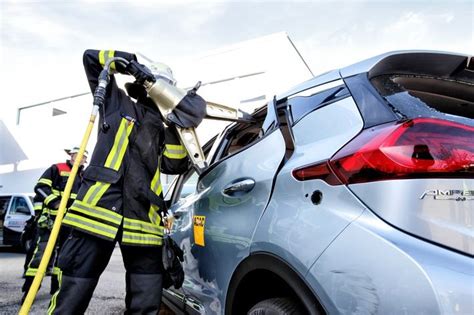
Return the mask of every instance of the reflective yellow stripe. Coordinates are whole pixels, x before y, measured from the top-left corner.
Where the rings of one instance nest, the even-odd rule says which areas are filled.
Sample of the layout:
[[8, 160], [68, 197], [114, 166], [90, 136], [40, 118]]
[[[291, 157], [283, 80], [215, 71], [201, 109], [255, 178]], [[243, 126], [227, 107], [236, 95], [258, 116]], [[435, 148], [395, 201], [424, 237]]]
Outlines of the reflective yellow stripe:
[[187, 153], [183, 145], [177, 145], [167, 144], [165, 147], [164, 156], [165, 156], [171, 159], [181, 159], [186, 157], [187, 155]]
[[61, 171], [60, 174], [60, 176], [68, 177], [70, 175], [70, 171]]
[[34, 205], [34, 210], [37, 211], [42, 210], [43, 204], [42, 202], [35, 202]]
[[[99, 61], [102, 67], [103, 66], [104, 66], [107, 61], [111, 58], [114, 57], [114, 50], [101, 50], [99, 53]], [[115, 62], [112, 62], [110, 69], [115, 70]]]
[[48, 214], [51, 215], [56, 216], [58, 212], [58, 210], [46, 208], [44, 208], [43, 212]]
[[119, 169], [123, 156], [128, 145], [128, 137], [133, 127], [134, 123], [130, 122], [123, 117], [121, 123], [115, 137], [114, 144], [108, 156], [104, 166], [117, 170]]
[[[124, 156], [128, 145], [128, 138], [133, 128], [134, 124], [133, 122], [129, 122], [127, 119], [123, 118], [121, 121], [119, 128], [116, 134], [113, 146], [107, 157], [106, 161], [104, 166], [118, 171], [122, 162]], [[97, 183], [90, 187], [83, 199], [87, 203], [92, 205], [96, 205], [100, 199], [109, 187], [110, 183], [97, 182]]]
[[149, 218], [152, 223], [152, 224], [159, 225], [161, 221], [161, 218], [159, 214], [158, 213], [159, 207], [155, 205], [152, 204], [150, 207], [148, 217], [149, 215]]
[[99, 53], [99, 61], [101, 66], [104, 66], [105, 64], [105, 60], [104, 55], [105, 51], [101, 50]]
[[105, 208], [97, 207], [98, 206], [92, 207], [82, 202], [77, 200], [73, 204], [69, 209], [75, 211], [85, 214], [89, 216], [95, 217], [112, 223], [116, 225], [120, 225], [122, 221], [122, 215], [116, 213], [112, 211]]
[[70, 195], [70, 199], [76, 199], [77, 198], [77, 194], [75, 193], [71, 193]]
[[52, 186], [52, 180], [44, 178], [40, 178], [38, 181], [38, 183], [47, 184], [45, 185]]
[[160, 179], [160, 167], [159, 165], [152, 180], [150, 187], [153, 192], [159, 196], [162, 190], [162, 187]]
[[158, 225], [149, 223], [144, 221], [127, 218], [124, 218], [124, 227], [125, 229], [129, 229], [146, 233], [149, 233], [162, 236], [163, 234], [163, 227], [162, 227]]
[[70, 213], [68, 213], [64, 219], [63, 224], [75, 227], [92, 233], [101, 236], [105, 236], [106, 238], [115, 239], [116, 234], [119, 228], [114, 227], [86, 218]]
[[61, 196], [63, 193], [64, 192], [54, 189], [52, 189], [52, 193], [57, 196]]
[[52, 274], [55, 275], [59, 275], [60, 271], [61, 271], [59, 267], [53, 267], [53, 269]]
[[63, 271], [59, 270], [58, 279], [59, 286], [58, 289], [53, 295], [51, 299], [51, 302], [47, 312], [49, 312], [46, 314], [50, 315], [54, 312], [56, 305], [57, 301], [57, 297], [61, 288], [62, 282], [62, 272]]
[[[35, 249], [28, 264], [27, 274], [29, 269], [33, 270], [34, 269], [34, 273], [36, 273], [37, 269], [37, 268], [31, 268], [30, 266], [32, 263], [39, 249], [39, 244], [41, 241], [41, 237], [42, 236], [38, 237], [36, 244]], [[32, 275], [35, 276], [35, 274]]]
[[44, 201], [45, 204], [47, 204], [54, 199], [58, 197], [57, 196], [53, 194], [49, 195]]
[[[109, 52], [108, 50], [108, 59], [112, 58], [113, 56], [114, 58], [114, 50], [110, 50]], [[115, 70], [115, 62], [112, 62], [110, 66], [111, 71], [112, 70]]]
[[148, 234], [135, 233], [133, 232], [123, 231], [122, 239], [122, 243], [127, 244], [132, 244], [153, 245], [161, 245], [162, 243], [162, 238], [159, 236]]
[[38, 268], [28, 268], [28, 269], [25, 274], [27, 276], [35, 276], [38, 270]]
[[89, 189], [84, 198], [85, 202], [95, 206], [98, 202], [107, 189], [108, 189], [110, 185], [111, 184], [107, 183], [98, 182], [89, 188]]

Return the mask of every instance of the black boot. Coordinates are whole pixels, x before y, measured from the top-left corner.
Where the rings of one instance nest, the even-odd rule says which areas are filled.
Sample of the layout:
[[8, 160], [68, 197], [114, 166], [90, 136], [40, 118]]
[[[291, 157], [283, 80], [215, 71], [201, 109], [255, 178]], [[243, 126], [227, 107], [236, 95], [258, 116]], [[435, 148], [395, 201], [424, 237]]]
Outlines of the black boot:
[[23, 304], [24, 300], [25, 300], [29, 290], [33, 282], [34, 278], [35, 277], [30, 276], [26, 276], [25, 279], [25, 281], [22, 287], [22, 289], [23, 295], [21, 300], [21, 304]]
[[59, 289], [52, 297], [48, 311], [48, 314], [84, 314], [92, 297], [93, 293], [98, 282], [98, 279], [94, 278], [82, 278], [70, 277], [62, 275], [60, 280]]
[[126, 296], [125, 300], [126, 304], [126, 308], [125, 315], [134, 314], [157, 314], [159, 311], [162, 292], [162, 274], [140, 274], [126, 273]]

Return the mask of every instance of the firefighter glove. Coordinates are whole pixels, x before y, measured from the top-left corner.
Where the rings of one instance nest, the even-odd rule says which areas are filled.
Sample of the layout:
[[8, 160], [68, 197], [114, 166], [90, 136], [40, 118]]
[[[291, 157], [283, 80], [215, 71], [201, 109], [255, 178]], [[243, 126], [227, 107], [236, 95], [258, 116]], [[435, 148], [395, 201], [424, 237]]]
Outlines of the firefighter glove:
[[167, 120], [182, 128], [196, 128], [202, 121], [206, 114], [206, 101], [202, 97], [195, 93], [188, 93], [180, 102], [172, 112], [167, 116]]
[[128, 73], [134, 76], [135, 78], [137, 83], [142, 84], [146, 81], [153, 82], [157, 81], [156, 80], [150, 69], [149, 69], [145, 66], [133, 60], [131, 60], [127, 66], [125, 70]]
[[179, 289], [182, 285], [184, 281], [184, 272], [183, 268], [181, 264], [184, 261], [183, 252], [175, 242], [169, 236], [165, 236], [163, 240], [163, 253], [162, 257], [163, 261], [163, 265], [165, 270], [165, 288], [168, 284], [168, 286], [172, 283], [175, 289]]

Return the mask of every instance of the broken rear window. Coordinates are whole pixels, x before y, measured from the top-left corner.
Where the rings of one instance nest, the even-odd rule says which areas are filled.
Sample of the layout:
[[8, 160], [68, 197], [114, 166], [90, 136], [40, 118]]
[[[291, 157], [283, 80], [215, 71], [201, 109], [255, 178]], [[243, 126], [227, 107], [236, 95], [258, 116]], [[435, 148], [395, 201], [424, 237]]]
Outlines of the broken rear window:
[[474, 82], [455, 80], [414, 75], [384, 75], [373, 78], [371, 81], [374, 86], [390, 105], [395, 112], [405, 118], [428, 117], [432, 117], [454, 121], [468, 125], [474, 126]]

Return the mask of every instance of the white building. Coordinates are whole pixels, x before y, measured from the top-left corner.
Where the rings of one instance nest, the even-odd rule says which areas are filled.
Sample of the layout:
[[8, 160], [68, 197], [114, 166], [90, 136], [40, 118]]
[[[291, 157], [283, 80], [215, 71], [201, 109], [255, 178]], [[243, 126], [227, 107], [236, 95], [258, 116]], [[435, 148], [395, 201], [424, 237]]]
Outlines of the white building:
[[[197, 81], [201, 81], [202, 85], [198, 93], [207, 100], [239, 108], [247, 112], [251, 112], [273, 98], [273, 95], [284, 91], [299, 83], [312, 77], [311, 71], [286, 33], [278, 33], [239, 43], [218, 49], [187, 60], [181, 60], [171, 65], [180, 87], [186, 88], [193, 87]], [[79, 91], [80, 93], [57, 100], [53, 100], [19, 108], [16, 124], [8, 121], [9, 128], [0, 123], [0, 193], [17, 192], [31, 192], [37, 180], [44, 170], [52, 164], [67, 159], [63, 149], [80, 143], [87, 124], [91, 109], [92, 97], [89, 91]], [[202, 144], [224, 128], [227, 123], [207, 120], [197, 129]], [[98, 130], [94, 130], [88, 146], [89, 152], [92, 152]], [[122, 84], [130, 78], [123, 77], [118, 80]]]

